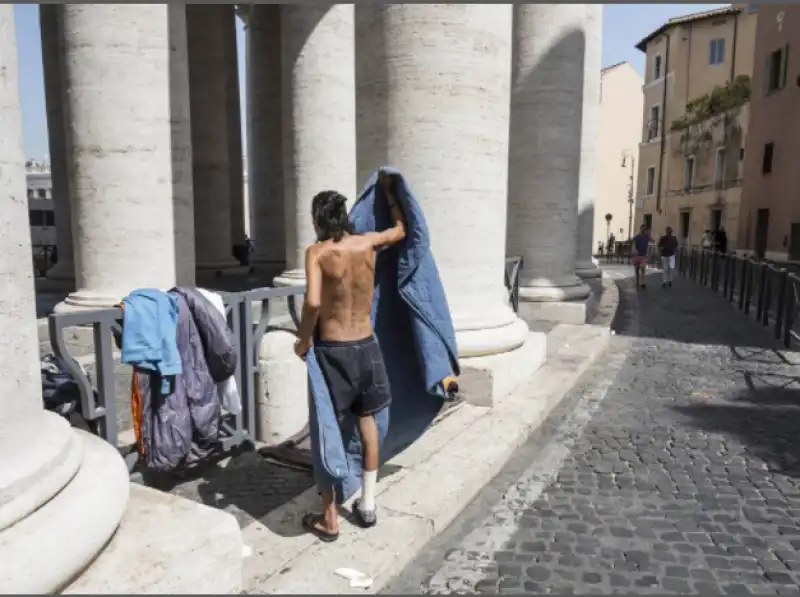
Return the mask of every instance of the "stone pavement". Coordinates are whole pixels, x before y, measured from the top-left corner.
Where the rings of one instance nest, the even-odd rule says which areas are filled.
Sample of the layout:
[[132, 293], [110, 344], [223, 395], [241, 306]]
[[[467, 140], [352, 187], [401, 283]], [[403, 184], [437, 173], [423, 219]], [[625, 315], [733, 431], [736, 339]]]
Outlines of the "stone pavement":
[[388, 593], [662, 593], [800, 594], [800, 354], [782, 350], [769, 334], [705, 288], [679, 278], [671, 290], [661, 290], [654, 275], [646, 292], [636, 292], [625, 266], [606, 268], [620, 286], [620, 304], [610, 349], [585, 374], [544, 425], [449, 529], [431, 541], [407, 568], [383, 589]]

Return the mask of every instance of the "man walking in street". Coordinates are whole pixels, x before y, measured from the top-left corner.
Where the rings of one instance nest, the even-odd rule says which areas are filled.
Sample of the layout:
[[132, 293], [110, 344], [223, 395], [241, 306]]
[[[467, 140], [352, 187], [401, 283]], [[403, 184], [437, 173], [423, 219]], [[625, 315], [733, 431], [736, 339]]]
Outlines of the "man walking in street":
[[662, 275], [663, 280], [662, 288], [672, 287], [672, 280], [675, 267], [675, 256], [678, 246], [677, 238], [673, 236], [671, 227], [666, 227], [666, 234], [659, 239], [658, 246], [661, 255]]
[[648, 259], [648, 250], [651, 239], [649, 232], [644, 225], [641, 225], [639, 234], [633, 237], [633, 264], [635, 271], [635, 277], [636, 285], [642, 289], [646, 289], [646, 267]]

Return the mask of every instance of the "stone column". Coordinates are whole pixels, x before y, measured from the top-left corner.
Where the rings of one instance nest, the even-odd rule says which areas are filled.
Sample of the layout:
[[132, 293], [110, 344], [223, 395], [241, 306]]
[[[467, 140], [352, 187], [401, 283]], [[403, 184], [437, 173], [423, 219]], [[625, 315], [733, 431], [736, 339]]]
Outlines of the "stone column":
[[461, 357], [504, 353], [524, 344], [529, 328], [511, 310], [504, 285], [512, 11], [511, 5], [431, 5], [403, 4], [357, 7], [357, 87], [359, 111], [358, 159], [361, 176], [388, 162], [405, 174], [423, 208], [431, 234], [431, 242], [454, 322]]
[[231, 214], [231, 239], [233, 244], [243, 244], [245, 239], [245, 225], [243, 165], [243, 155], [241, 111], [238, 60], [237, 33], [237, 24], [233, 7], [229, 7], [232, 15], [230, 27], [225, 28], [226, 69], [227, 79], [226, 89], [228, 93], [227, 102], [229, 162]]
[[[14, 19], [14, 4], [0, 5], [0, 129], [3, 141], [0, 145], [0, 196], [3, 202], [3, 232], [0, 236], [0, 277], [3, 287], [0, 297], [0, 403], [4, 412], [0, 421], [6, 421], [27, 413], [42, 411], [42, 402], [38, 340], [36, 325], [35, 299], [25, 166], [18, 83], [18, 68]], [[0, 471], [0, 497], [5, 489], [3, 475]], [[1, 509], [4, 500], [0, 500]]]
[[54, 205], [58, 259], [57, 264], [48, 270], [46, 276], [50, 280], [74, 287], [75, 277], [69, 198], [66, 131], [62, 107], [63, 103], [62, 48], [60, 20], [61, 9], [58, 5], [42, 4], [39, 11], [42, 49], [42, 53], [51, 173], [52, 194]]
[[195, 220], [190, 100], [190, 93], [186, 9], [184, 4], [169, 5], [169, 30], [171, 41], [170, 72], [170, 92], [172, 148], [173, 206], [175, 237], [176, 285], [194, 286], [196, 269], [195, 256]]
[[287, 252], [284, 211], [284, 191], [282, 137], [281, 68], [281, 26], [279, 5], [254, 4], [251, 8], [249, 28], [249, 52], [251, 72], [252, 92], [249, 96], [252, 102], [250, 107], [252, 140], [248, 171], [250, 190], [249, 198], [253, 214], [252, 222], [255, 251], [252, 259], [254, 264], [268, 272], [280, 273], [285, 269]]
[[189, 57], [189, 69], [195, 212], [195, 250], [198, 272], [219, 274], [238, 271], [239, 263], [232, 257], [231, 194], [230, 156], [228, 117], [228, 64], [226, 46], [226, 30], [233, 27], [233, 5], [190, 5], [186, 5]]
[[[3, 287], [0, 298], [0, 510], [0, 585], [6, 593], [57, 593], [87, 566], [104, 547], [118, 526], [128, 499], [128, 475], [123, 461], [114, 447], [93, 436], [74, 431], [63, 417], [43, 410], [28, 211], [18, 81], [18, 68], [13, 4], [0, 5], [0, 173], [0, 197], [3, 203], [3, 232], [0, 236], [0, 277]], [[76, 519], [85, 522], [85, 532], [72, 533]], [[44, 555], [49, 564], [43, 568], [39, 565]]]
[[544, 319], [574, 323], [584, 323], [589, 289], [575, 274], [577, 210], [579, 183], [583, 81], [585, 5], [530, 5], [514, 5], [514, 42], [509, 173], [508, 250], [510, 256], [523, 256], [524, 264], [520, 279], [520, 314], [525, 320]]
[[174, 92], [180, 66], [174, 59], [171, 13], [165, 5], [140, 5], [120, 4], [112, 5], [63, 5], [65, 109], [70, 150], [70, 197], [76, 265], [76, 291], [55, 309], [59, 311], [73, 307], [101, 307], [115, 304], [132, 290], [141, 287], [171, 288], [177, 280], [176, 236], [181, 247], [187, 243], [179, 234], [181, 223], [176, 221], [175, 210], [185, 213], [188, 189], [179, 172], [184, 172], [191, 155], [186, 149], [185, 128], [176, 126]]
[[584, 78], [579, 189], [578, 203], [577, 250], [576, 274], [584, 279], [601, 277], [602, 271], [592, 262], [595, 209], [595, 202], [597, 195], [597, 178], [596, 174], [598, 145], [598, 122], [600, 101], [603, 5], [586, 4]]
[[[316, 240], [311, 218], [310, 207], [313, 196], [322, 190], [333, 189], [346, 196], [352, 205], [356, 193], [354, 4], [338, 4], [325, 6], [281, 5], [281, 89], [283, 124], [283, 172], [287, 271], [274, 281], [276, 285], [291, 285], [303, 282], [305, 248]], [[266, 197], [258, 196], [254, 201], [263, 201]]]

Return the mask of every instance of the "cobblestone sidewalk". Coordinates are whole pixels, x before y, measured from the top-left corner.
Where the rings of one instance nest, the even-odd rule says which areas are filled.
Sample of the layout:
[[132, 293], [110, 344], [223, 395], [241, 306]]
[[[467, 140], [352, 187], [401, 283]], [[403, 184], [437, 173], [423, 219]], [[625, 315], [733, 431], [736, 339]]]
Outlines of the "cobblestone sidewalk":
[[617, 267], [621, 304], [610, 351], [586, 373], [538, 435], [520, 449], [513, 462], [451, 528], [430, 544], [384, 592], [447, 593], [638, 593], [800, 594], [800, 354], [780, 350], [769, 334], [707, 290], [682, 279], [664, 291], [652, 282], [646, 291], [638, 291]]

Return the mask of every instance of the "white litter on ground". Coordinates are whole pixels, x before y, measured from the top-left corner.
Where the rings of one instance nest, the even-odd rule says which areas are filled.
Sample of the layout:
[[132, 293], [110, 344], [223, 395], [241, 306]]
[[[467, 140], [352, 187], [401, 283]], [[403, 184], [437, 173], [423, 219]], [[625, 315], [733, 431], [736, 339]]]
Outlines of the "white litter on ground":
[[348, 580], [350, 588], [356, 588], [367, 589], [371, 587], [373, 583], [373, 579], [361, 572], [350, 568], [341, 568], [334, 571], [335, 574]]
[[252, 556], [253, 552], [252, 548], [251, 547], [247, 545], [243, 545], [242, 548], [242, 557], [245, 558]]

